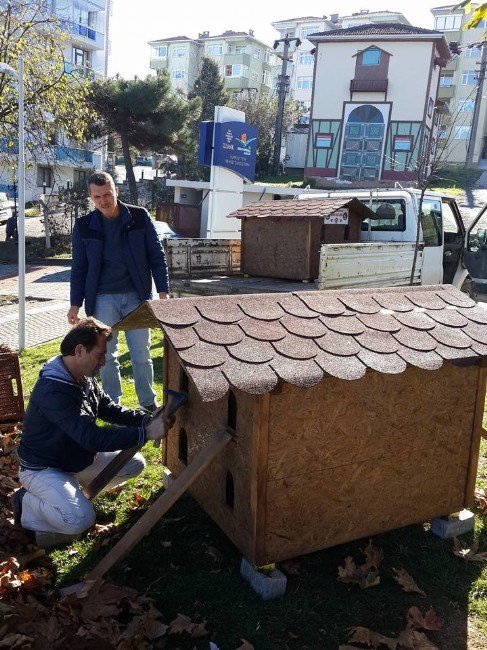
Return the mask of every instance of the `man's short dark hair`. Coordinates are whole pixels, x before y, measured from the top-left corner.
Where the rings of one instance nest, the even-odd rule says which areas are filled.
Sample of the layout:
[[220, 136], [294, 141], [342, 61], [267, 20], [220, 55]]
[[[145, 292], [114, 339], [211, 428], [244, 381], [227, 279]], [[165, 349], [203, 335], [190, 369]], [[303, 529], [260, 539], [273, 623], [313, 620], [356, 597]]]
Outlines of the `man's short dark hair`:
[[92, 317], [89, 317], [82, 320], [70, 330], [61, 343], [60, 349], [62, 356], [73, 356], [77, 345], [81, 344], [89, 352], [97, 345], [99, 336], [104, 336], [108, 341], [111, 337], [112, 328], [108, 326]]
[[88, 190], [91, 184], [99, 186], [104, 186], [104, 185], [114, 183], [112, 176], [106, 172], [102, 171], [98, 171], [91, 174], [87, 181]]

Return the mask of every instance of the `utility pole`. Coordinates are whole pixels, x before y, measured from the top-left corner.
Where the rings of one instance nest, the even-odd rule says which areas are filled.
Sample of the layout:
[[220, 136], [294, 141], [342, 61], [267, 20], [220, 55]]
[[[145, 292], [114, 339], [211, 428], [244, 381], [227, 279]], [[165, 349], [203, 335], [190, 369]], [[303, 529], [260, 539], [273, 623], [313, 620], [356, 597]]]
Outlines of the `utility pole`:
[[278, 92], [278, 106], [276, 120], [274, 139], [273, 165], [273, 171], [276, 176], [279, 172], [279, 167], [281, 147], [283, 121], [285, 101], [289, 88], [289, 77], [287, 74], [287, 63], [290, 61], [289, 56], [289, 47], [291, 42], [295, 41], [298, 48], [301, 44], [301, 39], [294, 37], [291, 39], [288, 34], [283, 38], [275, 41], [273, 48], [277, 49], [280, 43], [284, 44], [282, 57], [279, 55], [282, 60], [281, 72], [278, 78], [277, 88]]
[[478, 83], [474, 105], [469, 142], [465, 162], [465, 167], [473, 165], [473, 160], [476, 137], [478, 126], [485, 77], [487, 65], [487, 42], [482, 42], [475, 45], [482, 47], [482, 52], [478, 79]]

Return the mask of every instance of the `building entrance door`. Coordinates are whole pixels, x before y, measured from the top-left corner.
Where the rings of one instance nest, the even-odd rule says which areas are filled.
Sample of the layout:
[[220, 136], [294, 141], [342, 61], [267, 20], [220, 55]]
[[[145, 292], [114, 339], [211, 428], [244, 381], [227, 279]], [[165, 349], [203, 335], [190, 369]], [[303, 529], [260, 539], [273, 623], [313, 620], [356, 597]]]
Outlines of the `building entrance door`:
[[341, 160], [340, 178], [351, 181], [364, 180], [376, 180], [380, 178], [383, 143], [385, 128], [383, 114], [374, 105], [361, 105], [351, 112], [345, 125], [344, 138]]

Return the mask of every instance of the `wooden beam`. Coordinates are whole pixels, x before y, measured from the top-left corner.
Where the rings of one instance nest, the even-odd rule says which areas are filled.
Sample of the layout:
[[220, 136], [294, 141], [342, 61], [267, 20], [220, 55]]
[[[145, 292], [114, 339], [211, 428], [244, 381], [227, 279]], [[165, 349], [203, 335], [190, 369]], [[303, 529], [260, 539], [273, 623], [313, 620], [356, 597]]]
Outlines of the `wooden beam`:
[[117, 543], [86, 577], [85, 582], [98, 580], [102, 577], [129, 553], [142, 538], [149, 534], [152, 528], [194, 481], [200, 476], [213, 460], [226, 446], [233, 438], [232, 434], [226, 429], [221, 429], [214, 437], [206, 447], [202, 449], [190, 464], [183, 470], [179, 476], [149, 508], [144, 514]]
[[486, 361], [483, 359], [479, 368], [477, 389], [474, 413], [474, 418], [470, 451], [469, 458], [469, 464], [466, 483], [465, 494], [465, 504], [467, 508], [472, 508], [474, 501], [475, 485], [477, 473], [480, 449], [480, 442], [484, 431], [483, 426], [483, 420], [487, 379], [487, 372]]

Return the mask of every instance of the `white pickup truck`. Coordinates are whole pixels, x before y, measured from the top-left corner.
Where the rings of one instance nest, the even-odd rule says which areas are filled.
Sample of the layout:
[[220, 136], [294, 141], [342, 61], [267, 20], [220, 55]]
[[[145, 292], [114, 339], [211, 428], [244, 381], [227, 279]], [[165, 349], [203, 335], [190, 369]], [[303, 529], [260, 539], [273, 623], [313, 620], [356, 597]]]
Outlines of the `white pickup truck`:
[[[349, 199], [356, 196], [375, 212], [379, 218], [362, 222], [361, 243], [321, 244], [319, 276], [316, 280], [316, 288], [321, 289], [405, 285], [410, 283], [417, 234], [420, 194], [419, 190], [406, 188], [381, 188], [372, 190], [344, 190], [298, 194], [297, 200], [323, 199], [327, 197]], [[413, 282], [417, 284], [453, 284], [473, 297], [487, 291], [487, 267], [487, 206], [467, 231], [454, 197], [426, 191], [422, 204], [422, 215], [419, 225], [419, 242]], [[228, 263], [204, 278], [193, 279], [190, 272], [183, 281], [183, 269], [174, 269], [172, 286], [176, 295], [228, 293], [248, 293], [272, 291], [295, 291], [303, 288], [302, 283], [264, 278], [249, 278], [235, 275], [235, 264]], [[213, 251], [208, 249], [207, 254], [217, 254], [219, 244], [228, 248], [228, 240], [212, 240]], [[212, 266], [205, 256], [205, 265]], [[194, 243], [206, 240], [186, 240]], [[178, 240], [171, 240], [175, 246]], [[233, 261], [234, 256], [226, 256]]]
[[[317, 282], [318, 289], [353, 287], [406, 285], [410, 283], [417, 234], [420, 192], [414, 189], [395, 188], [390, 189], [335, 191], [329, 193], [330, 197], [339, 198], [357, 197], [377, 214], [378, 219], [364, 221], [362, 225], [361, 240], [360, 244], [322, 244], [321, 249], [319, 276]], [[433, 284], [450, 283], [472, 294], [471, 278], [466, 263], [466, 247], [468, 243], [464, 225], [454, 197], [427, 191], [423, 197], [417, 256], [414, 277], [414, 284]], [[308, 200], [314, 198], [324, 198], [323, 193], [306, 193], [298, 196], [298, 200]]]

